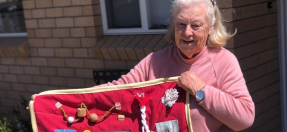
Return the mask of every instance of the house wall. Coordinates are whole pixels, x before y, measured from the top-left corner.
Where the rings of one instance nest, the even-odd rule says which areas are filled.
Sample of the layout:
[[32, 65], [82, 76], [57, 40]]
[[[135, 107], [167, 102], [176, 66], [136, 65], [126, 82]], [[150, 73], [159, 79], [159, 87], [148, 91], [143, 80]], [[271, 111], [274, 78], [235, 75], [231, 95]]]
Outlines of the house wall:
[[10, 107], [20, 104], [21, 95], [30, 100], [32, 94], [47, 90], [55, 89], [78, 88], [90, 87], [95, 85], [92, 70], [111, 69], [130, 69], [136, 63], [132, 61], [129, 62], [125, 61], [100, 60], [95, 57], [94, 48], [97, 40], [102, 34], [101, 20], [99, 0], [23, 0], [23, 5], [29, 44], [29, 58], [0, 58], [0, 117], [7, 116], [11, 116], [11, 111]]
[[[99, 0], [23, 0], [25, 19], [29, 43], [29, 58], [0, 58], [0, 117], [7, 116], [11, 116], [10, 111], [8, 108], [19, 104], [21, 95], [28, 99], [32, 94], [47, 90], [55, 89], [78, 88], [89, 87], [95, 85], [92, 72], [95, 69], [130, 69], [143, 57], [138, 55], [142, 50], [143, 54], [153, 51], [143, 45], [129, 46], [124, 45], [128, 48], [119, 53], [120, 49], [110, 50], [113, 52], [105, 52], [109, 46], [101, 46], [101, 40], [103, 33], [102, 28], [100, 4]], [[249, 90], [256, 105], [256, 118], [253, 126], [245, 131], [280, 131], [280, 105], [279, 82], [279, 72], [277, 32], [277, 22], [276, 1], [272, 0], [273, 4], [272, 10], [267, 8], [268, 1], [264, 0], [252, 0], [248, 1], [238, 0], [217, 0], [225, 19], [232, 21], [227, 23], [228, 28], [232, 30], [236, 28], [237, 32], [234, 38], [229, 41], [226, 47], [237, 56], [246, 80]], [[149, 46], [160, 42], [164, 45], [158, 35], [149, 35], [145, 36], [136, 36], [135, 38], [142, 37], [145, 41], [149, 42]], [[98, 57], [99, 52], [111, 55], [111, 57]], [[128, 59], [123, 59], [125, 53]], [[113, 59], [114, 52], [117, 59]]]
[[[280, 116], [280, 97], [279, 74], [278, 45], [277, 22], [277, 12], [276, 1], [258, 0], [245, 1], [239, 0], [233, 0], [232, 6], [236, 11], [236, 18], [233, 23], [233, 27], [238, 29], [238, 33], [234, 38], [231, 46], [235, 54], [239, 60], [245, 78], [247, 82], [247, 85], [251, 94], [256, 107], [256, 114], [255, 121], [252, 127], [245, 131], [281, 131]], [[268, 2], [272, 2], [273, 8], [268, 9]]]

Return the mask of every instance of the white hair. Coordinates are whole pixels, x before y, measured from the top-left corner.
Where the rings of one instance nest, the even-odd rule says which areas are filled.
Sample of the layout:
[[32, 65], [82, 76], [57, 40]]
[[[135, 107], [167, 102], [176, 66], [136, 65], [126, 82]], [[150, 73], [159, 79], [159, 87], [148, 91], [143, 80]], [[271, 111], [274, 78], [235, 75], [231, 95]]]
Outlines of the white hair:
[[233, 34], [232, 35], [227, 32], [222, 22], [222, 17], [216, 2], [212, 3], [211, 0], [174, 0], [172, 6], [172, 18], [170, 24], [170, 25], [166, 34], [165, 37], [169, 42], [174, 44], [175, 43], [175, 39], [174, 37], [175, 33], [175, 29], [173, 21], [176, 16], [183, 7], [189, 6], [193, 4], [203, 3], [203, 2], [207, 4], [207, 8], [204, 9], [206, 9], [207, 17], [209, 21], [209, 25], [212, 26], [211, 32], [208, 38], [207, 42], [209, 47], [219, 47], [224, 46], [227, 40], [228, 39], [233, 36], [235, 35], [235, 33]]

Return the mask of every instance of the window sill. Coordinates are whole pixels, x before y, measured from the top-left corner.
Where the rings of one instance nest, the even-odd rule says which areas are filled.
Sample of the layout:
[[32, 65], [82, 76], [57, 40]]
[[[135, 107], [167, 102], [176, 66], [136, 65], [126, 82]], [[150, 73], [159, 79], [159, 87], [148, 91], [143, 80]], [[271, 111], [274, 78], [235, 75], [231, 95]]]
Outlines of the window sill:
[[0, 38], [0, 56], [1, 58], [12, 57], [17, 57], [21, 58], [24, 57], [28, 57], [28, 41], [26, 37], [20, 37], [18, 38]]
[[164, 38], [164, 35], [160, 34], [161, 35], [127, 35], [107, 36], [107, 35], [98, 40], [95, 47], [95, 52], [96, 56], [98, 59], [111, 60], [140, 60], [142, 59], [149, 54], [149, 53], [158, 51], [168, 46], [170, 46]]

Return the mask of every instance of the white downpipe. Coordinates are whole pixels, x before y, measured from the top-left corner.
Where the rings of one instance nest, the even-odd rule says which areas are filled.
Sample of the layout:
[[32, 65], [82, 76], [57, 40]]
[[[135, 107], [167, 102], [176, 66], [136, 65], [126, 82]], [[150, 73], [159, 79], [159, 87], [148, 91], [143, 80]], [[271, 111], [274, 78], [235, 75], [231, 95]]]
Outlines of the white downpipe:
[[286, 27], [287, 21], [287, 11], [285, 7], [287, 7], [287, 2], [284, 0], [277, 0], [277, 4], [278, 10], [277, 9], [278, 23], [278, 37], [279, 47], [278, 45], [279, 51], [279, 58], [280, 78], [280, 85], [281, 105], [281, 126], [282, 132], [287, 132], [287, 90], [287, 66], [287, 48], [287, 25]]

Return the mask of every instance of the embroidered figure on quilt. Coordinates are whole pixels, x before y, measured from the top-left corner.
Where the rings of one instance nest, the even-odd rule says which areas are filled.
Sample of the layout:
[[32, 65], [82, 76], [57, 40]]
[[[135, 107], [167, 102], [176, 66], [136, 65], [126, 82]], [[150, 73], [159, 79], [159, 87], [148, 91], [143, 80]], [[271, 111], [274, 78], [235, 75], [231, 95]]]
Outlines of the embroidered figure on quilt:
[[171, 88], [173, 89], [168, 89], [165, 91], [165, 95], [163, 96], [161, 100], [163, 104], [169, 107], [173, 107], [171, 106], [175, 103], [179, 96], [179, 93], [176, 88]]
[[135, 94], [135, 98], [139, 101], [140, 108], [142, 121], [141, 119], [141, 121], [143, 126], [142, 127], [142, 132], [150, 132], [149, 127], [146, 122], [146, 112], [145, 114], [146, 109], [145, 105], [147, 101], [146, 96], [145, 98], [144, 93], [139, 94], [138, 92], [136, 96]]
[[[99, 118], [97, 114], [93, 113], [90, 113], [87, 107], [84, 103], [81, 104], [81, 108], [78, 108], [77, 111], [77, 116], [81, 118], [86, 117], [87, 114], [85, 113], [87, 112], [89, 116], [87, 118], [92, 122], [97, 122], [101, 121], [114, 109], [121, 110], [121, 104], [118, 102], [116, 102], [114, 106], [107, 111], [103, 116]], [[64, 116], [68, 122], [68, 123], [72, 124], [70, 123], [75, 123], [80, 120], [78, 119], [75, 120], [75, 118], [71, 116], [68, 116], [64, 110], [61, 103], [59, 102], [58, 101], [55, 105], [58, 109], [62, 109], [60, 110], [62, 111]], [[124, 119], [124, 115], [119, 115], [118, 118], [119, 121], [123, 121]]]

